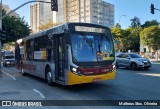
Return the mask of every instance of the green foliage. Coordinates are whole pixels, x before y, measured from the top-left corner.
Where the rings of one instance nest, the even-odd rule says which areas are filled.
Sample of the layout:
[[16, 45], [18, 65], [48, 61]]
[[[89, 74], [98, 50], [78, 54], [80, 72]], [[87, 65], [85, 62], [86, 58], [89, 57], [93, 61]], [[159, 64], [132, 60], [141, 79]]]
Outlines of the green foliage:
[[116, 23], [115, 27], [120, 28], [121, 28], [121, 25], [118, 23]]
[[131, 27], [133, 28], [137, 28], [141, 26], [140, 19], [137, 17], [135, 17], [129, 21], [131, 21]]
[[127, 37], [129, 42], [128, 43], [129, 48], [128, 49], [132, 51], [138, 52], [140, 48], [140, 35], [139, 35], [142, 30], [142, 28], [140, 27], [138, 28], [133, 28], [131, 29], [130, 27], [130, 32], [128, 36], [129, 37]]
[[142, 42], [142, 44], [148, 46], [150, 50], [151, 48], [154, 52], [159, 49], [160, 49], [160, 27], [158, 26], [151, 26], [147, 28], [146, 28], [142, 31], [140, 33], [140, 38]]
[[[6, 31], [6, 40], [1, 42], [4, 43], [15, 41], [14, 42], [18, 39], [28, 36], [30, 34], [30, 30], [28, 24], [22, 19], [24, 18], [17, 18], [9, 16], [8, 16], [4, 18], [2, 22], [2, 29]], [[3, 16], [5, 13], [5, 11], [3, 11]]]
[[136, 52], [139, 52], [140, 48], [140, 40], [141, 40], [143, 45], [146, 46], [148, 46], [150, 50], [152, 50], [151, 49], [155, 51], [159, 49], [160, 49], [160, 31], [159, 22], [155, 20], [150, 21], [146, 21], [141, 27], [140, 19], [136, 17], [135, 17], [129, 21], [131, 21], [131, 26], [125, 30], [121, 29], [120, 25], [117, 23], [113, 29], [112, 27], [112, 32], [114, 40], [115, 46], [115, 50], [117, 51], [121, 50], [119, 51], [127, 52], [129, 50]]
[[140, 46], [139, 41], [139, 33], [141, 30], [141, 28], [128, 28], [124, 30], [120, 28], [115, 27], [112, 29], [112, 33], [114, 38], [115, 46], [115, 50], [117, 51], [121, 50], [119, 51], [127, 52], [128, 50], [137, 51], [135, 52], [139, 51], [139, 44]]
[[152, 26], [159, 26], [160, 23], [156, 20], [151, 20], [153, 21], [146, 21], [142, 26], [142, 28], [146, 28]]
[[121, 28], [114, 26], [116, 27], [112, 28], [112, 32], [114, 40], [115, 46], [115, 50], [118, 51], [122, 49], [123, 48], [119, 45], [123, 42], [121, 40], [123, 37], [124, 30], [121, 29]]

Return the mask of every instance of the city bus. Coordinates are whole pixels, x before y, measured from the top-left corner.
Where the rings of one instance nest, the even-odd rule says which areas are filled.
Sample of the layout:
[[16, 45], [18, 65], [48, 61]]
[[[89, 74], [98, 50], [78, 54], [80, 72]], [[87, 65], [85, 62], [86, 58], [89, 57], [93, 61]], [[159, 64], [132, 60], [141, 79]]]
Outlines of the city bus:
[[105, 80], [110, 80], [115, 78], [116, 70], [115, 63], [115, 54], [114, 49], [113, 38], [111, 32], [109, 28], [101, 25], [89, 23], [66, 23], [31, 35], [27, 37], [20, 39], [17, 42], [19, 43], [21, 59], [20, 63], [20, 67], [22, 75], [28, 74], [36, 76], [45, 79], [49, 85], [56, 83], [64, 85], [72, 85], [79, 84], [88, 83]]

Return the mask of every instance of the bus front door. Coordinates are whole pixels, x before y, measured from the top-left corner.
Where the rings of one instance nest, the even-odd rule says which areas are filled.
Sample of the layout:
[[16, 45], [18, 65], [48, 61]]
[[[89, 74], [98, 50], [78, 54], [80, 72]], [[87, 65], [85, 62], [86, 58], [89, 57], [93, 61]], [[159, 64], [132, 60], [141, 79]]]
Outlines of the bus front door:
[[56, 38], [55, 36], [56, 40], [55, 41], [56, 45], [56, 49], [54, 50], [56, 50], [55, 54], [56, 52], [55, 59], [55, 72], [56, 80], [64, 82], [64, 67], [65, 63], [64, 58], [64, 50], [65, 52], [64, 47], [63, 35], [58, 35]]

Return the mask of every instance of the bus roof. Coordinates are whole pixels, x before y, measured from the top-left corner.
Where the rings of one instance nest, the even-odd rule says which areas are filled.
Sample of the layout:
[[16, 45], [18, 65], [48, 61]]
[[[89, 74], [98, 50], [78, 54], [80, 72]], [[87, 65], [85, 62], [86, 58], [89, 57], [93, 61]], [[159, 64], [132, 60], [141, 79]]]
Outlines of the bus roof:
[[70, 25], [80, 25], [78, 24], [85, 25], [89, 25], [96, 26], [109, 29], [109, 28], [99, 24], [90, 23], [82, 22], [84, 23], [80, 22], [82, 23], [78, 22], [66, 22], [68, 23], [61, 24], [50, 28], [45, 30], [40, 31], [36, 33], [31, 34], [28, 36], [24, 38], [22, 38], [22, 40], [27, 39], [28, 40], [29, 39], [36, 38], [36, 37], [50, 34], [57, 34], [64, 33], [64, 31], [69, 29], [68, 26], [68, 25], [72, 24]]

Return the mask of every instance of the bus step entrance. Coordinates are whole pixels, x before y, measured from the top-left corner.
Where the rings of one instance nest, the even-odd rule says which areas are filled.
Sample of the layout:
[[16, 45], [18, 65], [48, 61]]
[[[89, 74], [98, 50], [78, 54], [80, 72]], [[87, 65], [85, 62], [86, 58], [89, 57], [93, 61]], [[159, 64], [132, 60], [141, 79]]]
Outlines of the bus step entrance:
[[58, 80], [63, 81], [64, 81], [64, 79], [61, 75], [58, 79]]

